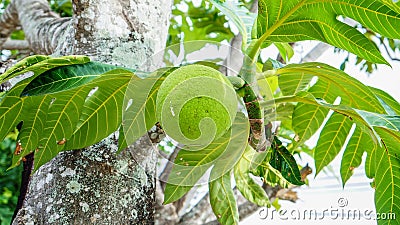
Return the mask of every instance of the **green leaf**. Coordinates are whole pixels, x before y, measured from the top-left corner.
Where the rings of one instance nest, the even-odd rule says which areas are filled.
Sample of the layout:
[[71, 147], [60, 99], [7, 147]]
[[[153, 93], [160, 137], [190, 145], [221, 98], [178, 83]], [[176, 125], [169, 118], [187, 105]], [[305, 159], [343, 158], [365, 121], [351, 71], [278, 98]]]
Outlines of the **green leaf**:
[[86, 147], [96, 143], [107, 137], [110, 134], [116, 131], [121, 124], [123, 107], [123, 100], [126, 92], [125, 92], [130, 80], [140, 80], [132, 72], [120, 69], [115, 69], [103, 74], [85, 86], [96, 89], [96, 91], [86, 98], [81, 110], [82, 110], [81, 115], [72, 135], [66, 144], [64, 150], [77, 149]]
[[294, 110], [295, 106], [296, 105], [288, 103], [290, 104], [281, 104], [275, 107], [271, 108], [266, 108], [264, 112], [265, 120], [268, 121], [283, 121], [281, 122], [288, 121], [292, 122], [292, 117]]
[[251, 12], [240, 2], [229, 0], [225, 1], [217, 0], [210, 0], [210, 2], [232, 21], [238, 29], [242, 37], [242, 49], [245, 49], [251, 37], [251, 32], [257, 16], [256, 14]]
[[[376, 130], [382, 139], [383, 148], [377, 148], [376, 157], [376, 168], [375, 181], [376, 185], [375, 192], [375, 199], [376, 211], [382, 215], [392, 213], [396, 215], [400, 214], [400, 186], [398, 185], [400, 182], [400, 160], [398, 152], [398, 147], [400, 144], [400, 133], [382, 128], [376, 128]], [[398, 224], [396, 220], [378, 220], [379, 225], [386, 224], [384, 225]]]
[[[332, 104], [340, 98], [340, 103], [351, 107], [363, 110], [372, 110], [378, 113], [385, 113], [385, 110], [381, 103], [371, 91], [366, 86], [356, 79], [337, 69], [322, 63], [306, 63], [302, 64], [293, 64], [277, 70], [277, 74], [280, 74], [280, 86], [284, 94], [299, 93], [303, 88], [297, 88], [306, 86], [305, 82], [311, 82], [310, 78], [314, 76], [318, 77], [318, 81], [307, 91], [313, 94], [316, 98], [321, 99]], [[307, 140], [318, 131], [318, 129], [322, 126], [325, 119], [328, 114], [328, 109], [316, 105], [300, 104], [295, 107], [293, 114], [293, 127], [295, 132], [300, 136], [300, 144]], [[335, 143], [333, 145], [343, 145], [345, 142]], [[344, 141], [339, 139], [335, 139], [338, 141]], [[330, 125], [329, 122], [325, 125]]]
[[27, 95], [31, 96], [36, 95], [42, 95], [52, 93], [69, 90], [87, 83], [98, 77], [98, 76], [116, 68], [116, 66], [94, 62], [89, 62], [84, 64], [70, 65], [57, 67], [53, 69], [47, 71], [38, 76], [34, 79], [26, 86], [21, 95]]
[[329, 111], [328, 109], [317, 106], [300, 103], [295, 106], [293, 113], [292, 120], [293, 129], [299, 137], [300, 142], [304, 142], [313, 136], [323, 124], [324, 121]]
[[49, 59], [50, 58], [49, 56], [39, 55], [33, 55], [35, 56], [30, 56], [25, 58], [18, 62], [10, 68], [4, 73], [0, 75], [0, 80], [3, 80], [10, 79], [16, 76], [26, 69], [26, 68], [45, 60]]
[[[376, 154], [378, 146], [376, 145], [374, 145], [368, 149], [367, 152], [367, 156], [365, 164], [365, 170], [367, 177], [372, 178], [376, 175], [375, 170], [376, 172], [376, 166], [377, 162], [376, 158]], [[372, 184], [373, 188], [375, 188], [375, 184]]]
[[[319, 105], [323, 108], [331, 110], [345, 116], [350, 120], [356, 123], [357, 127], [346, 148], [343, 159], [341, 172], [343, 181], [344, 184], [351, 175], [351, 168], [358, 166], [361, 160], [361, 156], [365, 149], [368, 153], [366, 164], [366, 172], [369, 177], [376, 175], [376, 170], [380, 169], [374, 159], [380, 156], [376, 151], [373, 146], [372, 140], [380, 140], [380, 134], [375, 131], [383, 128], [386, 132], [397, 133], [400, 131], [400, 116], [393, 116], [354, 109], [347, 106], [339, 105], [334, 105], [326, 103], [322, 100], [318, 100], [311, 96], [310, 93], [303, 93], [299, 92], [295, 98], [287, 97], [289, 101], [282, 101], [279, 99], [275, 99], [275, 102], [288, 102], [292, 101], [296, 102], [300, 102], [314, 106]], [[334, 132], [338, 129], [332, 128], [330, 132]], [[337, 142], [338, 143], [342, 143], [343, 141]]]
[[323, 63], [305, 63], [301, 64], [292, 64], [278, 70], [277, 73], [281, 76], [292, 75], [297, 73], [299, 77], [305, 74], [319, 77], [318, 78], [318, 82], [312, 88], [310, 92], [316, 97], [323, 99], [328, 102], [333, 104], [337, 97], [341, 97], [341, 103], [361, 110], [371, 111], [379, 113], [385, 113], [385, 111], [381, 104], [374, 94], [369, 88], [359, 81], [342, 71]]
[[400, 115], [400, 104], [391, 96], [385, 92], [379, 89], [371, 87], [369, 87], [371, 90], [377, 97], [380, 101], [386, 112], [390, 115]]
[[354, 109], [354, 110], [368, 125], [372, 126], [376, 126], [383, 127], [397, 131], [399, 131], [400, 129], [400, 116], [392, 116], [383, 114], [379, 114], [371, 112]]
[[122, 124], [119, 129], [118, 144], [118, 152], [120, 152], [128, 147], [128, 146], [125, 136], [124, 130]]
[[257, 162], [257, 158], [260, 154], [255, 151], [252, 147], [248, 145], [247, 149], [238, 163], [234, 169], [234, 173], [236, 184], [236, 186], [245, 198], [251, 202], [260, 206], [264, 206], [269, 207], [271, 204], [267, 195], [263, 188], [253, 180], [249, 173], [254, 165], [252, 164], [259, 164], [262, 162]]
[[91, 88], [87, 86], [71, 89], [73, 90], [50, 95], [53, 100], [50, 104], [49, 112], [47, 115], [45, 126], [41, 135], [41, 139], [38, 145], [38, 150], [35, 154], [35, 160], [34, 169], [37, 170], [40, 166], [49, 161], [53, 158], [64, 148], [65, 142], [68, 142], [75, 129], [75, 125], [79, 120], [84, 102]]
[[273, 140], [271, 148], [272, 150], [272, 156], [269, 162], [272, 167], [279, 171], [286, 180], [291, 183], [295, 185], [303, 185], [304, 183], [301, 179], [300, 170], [299, 172], [298, 166], [294, 158], [290, 152], [283, 146], [281, 141], [277, 138], [279, 137], [274, 136], [274, 140]]
[[316, 170], [316, 175], [335, 158], [338, 154], [342, 148], [350, 131], [352, 126], [352, 122], [346, 117], [340, 114], [334, 113], [328, 120], [321, 133], [316, 147], [314, 151], [315, 166]]
[[10, 79], [27, 72], [33, 72], [34, 76], [29, 79], [25, 79], [31, 81], [35, 77], [46, 71], [56, 67], [67, 65], [80, 64], [88, 63], [91, 60], [86, 56], [65, 56], [53, 58], [47, 56], [43, 56], [37, 55], [39, 56], [32, 56], [25, 59], [18, 63], [1, 75], [2, 79]]
[[10, 132], [15, 129], [15, 126], [21, 121], [20, 116], [23, 106], [24, 103], [22, 99], [18, 97], [14, 96], [9, 96], [11, 97], [6, 96], [0, 103], [0, 140], [3, 140], [8, 134]]
[[252, 171], [252, 174], [256, 176], [262, 177], [264, 182], [270, 186], [274, 186], [278, 185], [284, 188], [285, 188], [289, 187], [290, 183], [284, 178], [280, 172], [271, 166], [268, 159], [270, 159], [271, 154], [268, 155], [262, 163], [262, 164]]
[[168, 204], [177, 200], [190, 190], [207, 170], [214, 164], [213, 170], [215, 170], [210, 176], [210, 180], [218, 179], [228, 171], [233, 169], [246, 147], [249, 133], [249, 125], [247, 120], [242, 113], [238, 113], [233, 124], [231, 129], [225, 133], [222, 137], [215, 140], [208, 146], [200, 150], [180, 150], [176, 158], [165, 189], [165, 195], [164, 204]]
[[218, 157], [223, 153], [227, 147], [229, 143], [230, 138], [229, 137], [231, 132], [227, 132], [225, 135], [215, 141], [205, 148], [201, 150], [193, 151], [182, 149], [179, 152], [175, 160], [166, 185], [164, 193], [164, 205], [175, 201], [179, 199], [191, 189], [203, 175], [213, 164]]
[[[231, 172], [229, 172], [220, 177], [214, 180], [210, 180], [209, 187], [209, 191], [210, 203], [212, 207], [213, 211], [217, 218], [220, 223], [226, 225], [239, 224], [239, 215], [237, 206], [234, 194], [231, 185]], [[211, 175], [217, 170], [213, 169], [211, 172]]]
[[281, 92], [285, 95], [292, 95], [298, 92], [303, 91], [304, 91], [310, 88], [310, 83], [312, 79], [314, 76], [313, 75], [302, 72], [296, 71], [292, 71], [294, 72], [287, 72], [282, 76], [278, 76], [279, 85]]
[[250, 128], [249, 120], [241, 113], [237, 113], [236, 117], [232, 126], [231, 131], [229, 138], [230, 138], [227, 148], [225, 150], [216, 161], [213, 170], [216, 170], [210, 174], [210, 180], [217, 179], [222, 176], [229, 171], [231, 171], [238, 162], [241, 156], [245, 150], [247, 146]]
[[366, 129], [358, 126], [357, 126], [346, 148], [342, 158], [340, 171], [343, 187], [344, 187], [346, 183], [353, 174], [354, 169], [361, 165], [363, 153], [370, 150], [374, 144], [371, 137], [367, 133], [362, 130]]
[[[145, 79], [132, 79], [127, 88], [125, 97], [124, 98], [124, 104], [123, 108], [126, 109], [123, 113], [123, 125], [122, 127], [126, 144], [129, 145], [145, 134], [149, 130], [157, 123], [156, 112], [156, 99], [159, 88], [164, 80], [170, 73], [177, 68], [164, 68], [156, 71]], [[133, 102], [133, 104], [129, 104]]]
[[23, 121], [23, 125], [20, 131], [19, 135], [19, 139], [23, 150], [18, 156], [14, 156], [13, 159], [12, 167], [17, 166], [24, 157], [37, 149], [39, 140], [43, 137], [42, 136], [43, 129], [46, 122], [47, 115], [51, 99], [49, 96], [37, 96], [33, 97], [29, 97], [24, 99], [23, 116], [20, 117]]
[[277, 48], [278, 49], [280, 54], [285, 62], [287, 62], [291, 59], [294, 54], [294, 51], [290, 44], [286, 43], [274, 42], [274, 44]]
[[400, 14], [380, 1], [370, 0], [347, 0], [319, 1], [297, 0], [281, 1], [283, 0], [259, 0], [258, 25], [258, 30], [259, 44], [265, 41], [282, 42], [295, 42], [305, 40], [318, 40], [346, 50], [355, 54], [369, 61], [388, 64], [386, 60], [382, 57], [376, 46], [366, 37], [355, 28], [348, 25], [336, 18], [340, 15], [351, 18], [360, 23], [364, 26], [384, 36], [391, 38], [398, 38], [400, 33], [395, 24], [399, 24], [400, 20]]

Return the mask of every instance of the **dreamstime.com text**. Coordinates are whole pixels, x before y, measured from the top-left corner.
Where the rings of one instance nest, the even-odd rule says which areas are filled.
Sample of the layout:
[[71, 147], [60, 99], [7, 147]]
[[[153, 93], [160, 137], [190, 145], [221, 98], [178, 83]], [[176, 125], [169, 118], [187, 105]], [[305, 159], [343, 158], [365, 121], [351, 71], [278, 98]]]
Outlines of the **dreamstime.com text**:
[[283, 209], [277, 210], [273, 208], [264, 208], [259, 211], [259, 218], [263, 220], [324, 220], [396, 220], [396, 213], [377, 213], [373, 210], [369, 209], [360, 209], [348, 208], [348, 200], [344, 198], [339, 198], [337, 202], [339, 206], [331, 206], [330, 208], [322, 209]]

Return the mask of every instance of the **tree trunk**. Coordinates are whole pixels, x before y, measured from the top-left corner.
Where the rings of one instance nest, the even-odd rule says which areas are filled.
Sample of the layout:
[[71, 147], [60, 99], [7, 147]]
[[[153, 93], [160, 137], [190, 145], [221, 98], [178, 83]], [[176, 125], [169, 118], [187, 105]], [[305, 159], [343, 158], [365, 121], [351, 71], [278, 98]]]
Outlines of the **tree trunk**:
[[[22, 208], [12, 224], [153, 224], [155, 201], [155, 176], [156, 154], [148, 137], [143, 137], [121, 154], [116, 155], [117, 145], [116, 133], [101, 142], [86, 149], [63, 152], [39, 169], [31, 178], [27, 195]], [[93, 60], [147, 70], [153, 69], [161, 64], [160, 57], [151, 57], [164, 48], [168, 28], [171, 0], [73, 0], [75, 16], [71, 19], [61, 18], [51, 13], [46, 0], [14, 0], [0, 19], [0, 27], [7, 25], [0, 33], [0, 47], [15, 26], [20, 24], [26, 33], [26, 38], [32, 49], [38, 53], [61, 55], [70, 54], [80, 54], [89, 55]]]

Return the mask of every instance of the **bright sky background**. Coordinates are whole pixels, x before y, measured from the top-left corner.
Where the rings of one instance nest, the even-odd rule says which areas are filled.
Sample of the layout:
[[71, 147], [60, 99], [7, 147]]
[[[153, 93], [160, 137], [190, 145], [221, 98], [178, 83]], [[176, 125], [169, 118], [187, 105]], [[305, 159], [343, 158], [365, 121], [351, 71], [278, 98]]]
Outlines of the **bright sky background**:
[[[372, 219], [368, 214], [375, 211], [374, 202], [374, 192], [370, 185], [370, 180], [365, 176], [363, 162], [362, 166], [356, 169], [354, 174], [343, 190], [340, 178], [340, 158], [341, 152], [337, 158], [331, 163], [331, 171], [321, 172], [314, 180], [315, 174], [308, 176], [310, 184], [309, 187], [305, 186], [296, 189], [299, 199], [295, 204], [287, 201], [280, 201], [282, 208], [288, 210], [286, 216], [278, 217], [276, 211], [272, 219], [272, 209], [263, 209], [240, 223], [243, 225], [266, 224], [291, 225], [327, 225], [343, 224], [350, 225], [376, 225], [376, 221]], [[385, 65], [378, 66], [378, 70], [369, 75], [359, 70], [359, 67], [355, 66], [355, 57], [351, 57], [350, 62], [347, 64], [345, 72], [359, 80], [363, 83], [383, 90], [393, 96], [396, 100], [400, 101], [400, 62], [390, 61], [392, 68]], [[323, 53], [317, 61], [325, 63], [338, 68], [346, 56], [346, 54], [337, 54], [333, 52], [333, 48]], [[301, 52], [297, 52], [291, 62], [298, 62], [315, 43], [310, 42], [305, 42]], [[366, 217], [346, 219], [346, 215], [349, 210], [359, 212], [363, 215], [366, 211]], [[299, 162], [303, 166], [307, 163], [314, 169], [313, 159], [305, 154]], [[318, 219], [308, 219], [310, 210], [316, 210], [319, 215]], [[345, 219], [335, 217], [336, 211], [329, 210], [344, 210]], [[307, 218], [298, 218], [297, 213], [302, 213], [302, 217], [306, 212]], [[322, 217], [324, 210], [326, 216]], [[290, 213], [294, 213], [292, 217]]]

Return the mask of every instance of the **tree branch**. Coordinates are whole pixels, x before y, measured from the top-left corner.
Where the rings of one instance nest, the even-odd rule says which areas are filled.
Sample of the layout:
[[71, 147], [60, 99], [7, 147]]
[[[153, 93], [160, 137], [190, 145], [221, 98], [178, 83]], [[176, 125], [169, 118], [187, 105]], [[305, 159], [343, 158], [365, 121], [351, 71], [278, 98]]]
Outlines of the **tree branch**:
[[1, 47], [10, 35], [19, 24], [18, 14], [16, 10], [15, 6], [12, 2], [5, 10], [1, 16], [0, 17], [0, 27], [2, 28], [0, 31], [0, 47]]
[[48, 3], [46, 0], [13, 0], [7, 7], [4, 14], [0, 17], [0, 27], [2, 27], [2, 31], [0, 33], [0, 46], [5, 48], [4, 44], [11, 33], [20, 23], [25, 33], [26, 39], [33, 51], [38, 54], [51, 54], [56, 50], [59, 45], [63, 43], [63, 39], [70, 30], [71, 29], [66, 29], [70, 26], [71, 18], [60, 18], [56, 13], [52, 12]]
[[382, 46], [383, 45], [386, 52], [389, 58], [393, 61], [400, 61], [400, 59], [397, 58], [392, 56], [388, 47], [384, 42], [381, 42]]
[[301, 62], [313, 62], [317, 60], [323, 53], [331, 47], [330, 45], [322, 42], [320, 42], [306, 55], [301, 59]]
[[29, 43], [25, 40], [17, 40], [7, 39], [3, 44], [3, 49], [14, 50], [21, 50], [30, 49]]

